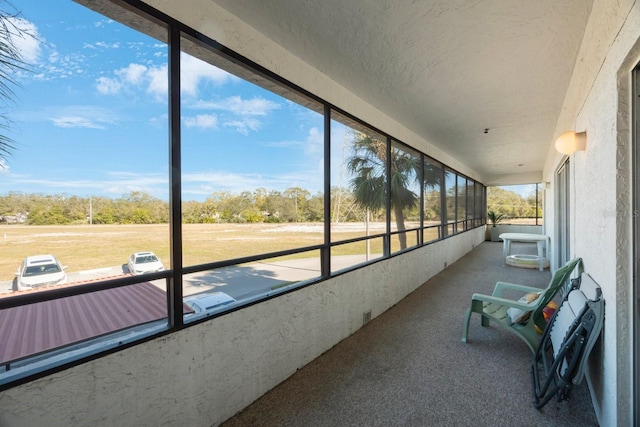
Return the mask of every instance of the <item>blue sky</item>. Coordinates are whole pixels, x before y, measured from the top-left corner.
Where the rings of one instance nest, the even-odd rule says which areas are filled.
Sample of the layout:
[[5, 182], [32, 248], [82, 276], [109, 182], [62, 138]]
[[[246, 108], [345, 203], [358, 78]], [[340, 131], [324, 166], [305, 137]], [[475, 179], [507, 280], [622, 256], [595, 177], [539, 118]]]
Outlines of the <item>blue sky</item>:
[[[15, 88], [15, 103], [7, 114], [13, 122], [9, 135], [15, 142], [16, 149], [0, 169], [0, 194], [16, 192], [88, 196], [121, 197], [133, 191], [143, 191], [162, 199], [168, 199], [167, 45], [69, 1], [22, 1], [13, 3], [20, 14], [15, 23], [34, 37], [13, 38], [31, 71], [16, 76], [21, 86]], [[281, 191], [297, 185], [314, 193], [322, 190], [322, 116], [188, 55], [182, 54], [182, 162], [183, 200], [202, 200], [215, 191], [252, 191], [259, 187]], [[334, 131], [342, 142], [343, 128], [337, 126]]]
[[[13, 3], [21, 15], [13, 22], [32, 36], [13, 38], [30, 70], [15, 76], [21, 86], [15, 88], [15, 102], [6, 114], [13, 122], [8, 135], [15, 141], [16, 150], [0, 167], [0, 194], [13, 192], [122, 198], [133, 191], [142, 191], [167, 201], [169, 191], [168, 168], [167, 45], [68, 0], [43, 1], [20, 0]], [[184, 53], [181, 58], [182, 200], [203, 200], [215, 192], [239, 193], [260, 188], [282, 191], [292, 187], [301, 187], [314, 194], [323, 190], [323, 116]], [[351, 133], [335, 120], [332, 124], [332, 186], [347, 185], [350, 178], [342, 166], [344, 152], [342, 145]], [[526, 196], [532, 189], [528, 186], [515, 190]]]

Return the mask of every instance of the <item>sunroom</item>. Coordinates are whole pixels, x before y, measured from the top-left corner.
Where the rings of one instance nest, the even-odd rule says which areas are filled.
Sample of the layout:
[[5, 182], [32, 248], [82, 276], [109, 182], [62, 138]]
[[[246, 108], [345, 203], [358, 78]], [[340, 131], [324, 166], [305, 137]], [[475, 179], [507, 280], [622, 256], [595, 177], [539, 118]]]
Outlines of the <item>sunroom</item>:
[[[220, 425], [324, 353], [384, 314], [469, 254], [496, 249], [486, 238], [487, 187], [534, 184], [542, 193], [549, 270], [526, 272], [543, 286], [552, 271], [574, 256], [583, 258], [586, 271], [601, 285], [606, 303], [604, 330], [590, 360], [583, 395], [600, 425], [638, 424], [636, 247], [638, 243], [636, 178], [637, 66], [640, 61], [640, 6], [632, 2], [570, 0], [517, 3], [506, 1], [349, 2], [201, 0], [178, 2], [158, 0], [77, 1], [59, 6], [14, 5], [41, 50], [23, 59], [35, 73], [20, 75], [20, 82], [33, 97], [13, 119], [21, 128], [12, 138], [23, 146], [8, 160], [0, 193], [16, 218], [27, 215], [28, 225], [2, 224], [4, 258], [13, 271], [28, 251], [57, 252], [69, 282], [29, 289], [13, 286], [0, 296], [1, 332], [7, 337], [0, 376], [0, 425]], [[165, 263], [162, 270], [137, 275], [126, 265], [127, 255], [151, 250]], [[556, 150], [555, 139], [568, 130], [586, 137], [586, 144], [566, 154]], [[475, 284], [459, 292], [460, 307], [467, 306]], [[39, 173], [25, 171], [27, 155]], [[53, 28], [68, 34], [56, 40]], [[462, 344], [457, 335], [447, 348]], [[44, 138], [58, 143], [44, 149]]]

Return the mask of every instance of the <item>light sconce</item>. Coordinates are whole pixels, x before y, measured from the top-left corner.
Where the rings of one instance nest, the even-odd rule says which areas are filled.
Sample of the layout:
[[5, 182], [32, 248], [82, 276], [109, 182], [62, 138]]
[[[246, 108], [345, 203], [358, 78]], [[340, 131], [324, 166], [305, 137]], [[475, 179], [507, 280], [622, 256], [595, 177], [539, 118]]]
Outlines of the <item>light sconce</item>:
[[576, 132], [570, 131], [562, 134], [556, 139], [555, 143], [555, 147], [557, 151], [563, 154], [568, 155], [572, 154], [578, 150], [583, 151], [586, 147], [586, 132]]

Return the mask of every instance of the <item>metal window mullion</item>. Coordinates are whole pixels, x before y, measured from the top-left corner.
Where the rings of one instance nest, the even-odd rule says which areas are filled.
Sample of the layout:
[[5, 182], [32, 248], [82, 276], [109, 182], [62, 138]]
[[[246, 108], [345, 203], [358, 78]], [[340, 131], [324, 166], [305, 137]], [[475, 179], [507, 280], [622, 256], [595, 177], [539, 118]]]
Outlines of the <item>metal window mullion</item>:
[[425, 193], [426, 189], [425, 180], [425, 154], [420, 152], [419, 184], [420, 192], [420, 230], [417, 237], [418, 245], [422, 246], [424, 243], [424, 230], [425, 220], [424, 216], [425, 204]]
[[448, 235], [448, 218], [447, 220], [448, 214], [447, 210], [446, 189], [446, 172], [445, 167], [441, 167], [441, 184], [440, 188], [441, 208], [441, 225], [440, 227], [442, 231], [442, 235], [439, 237], [443, 238]]
[[331, 180], [330, 182], [331, 172], [331, 109], [329, 105], [325, 103], [324, 108], [324, 209], [324, 246], [321, 251], [321, 277], [325, 278], [329, 278], [331, 273], [331, 195]]
[[454, 182], [454, 213], [453, 234], [457, 234], [458, 232], [458, 198], [459, 200], [458, 193], [458, 175], [456, 172]]
[[385, 169], [386, 167], [385, 198], [386, 220], [386, 233], [385, 238], [386, 242], [384, 250], [384, 257], [389, 257], [391, 253], [391, 180], [391, 138], [387, 135], [386, 142], [386, 162]]
[[536, 190], [535, 195], [536, 193], [535, 206], [535, 222], [536, 226], [539, 225], [538, 217], [539, 201], [539, 189], [538, 191], [539, 185], [540, 184], [536, 183]]
[[169, 44], [168, 48], [169, 72], [169, 142], [170, 214], [170, 246], [172, 275], [168, 279], [167, 287], [168, 315], [170, 327], [179, 328], [183, 326], [183, 301], [182, 276], [183, 272], [182, 257], [182, 230], [181, 223], [182, 219], [181, 200], [181, 139], [180, 118], [181, 114], [180, 95], [180, 30], [172, 24], [169, 28]]

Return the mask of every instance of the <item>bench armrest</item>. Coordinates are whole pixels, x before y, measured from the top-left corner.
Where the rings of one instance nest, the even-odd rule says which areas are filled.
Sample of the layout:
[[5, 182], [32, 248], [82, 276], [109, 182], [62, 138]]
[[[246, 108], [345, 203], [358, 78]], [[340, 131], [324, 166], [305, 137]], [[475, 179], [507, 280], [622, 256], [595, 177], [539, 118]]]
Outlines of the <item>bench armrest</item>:
[[535, 309], [539, 300], [536, 300], [530, 303], [520, 302], [515, 300], [503, 298], [482, 294], [472, 294], [472, 301], [479, 301], [512, 307], [520, 309], [524, 311], [531, 311]]
[[546, 290], [540, 288], [529, 286], [516, 284], [505, 282], [500, 282], [499, 280], [496, 284], [492, 295], [498, 297], [502, 297], [503, 290], [508, 290], [524, 292], [522, 293], [525, 294], [531, 292], [543, 292]]

